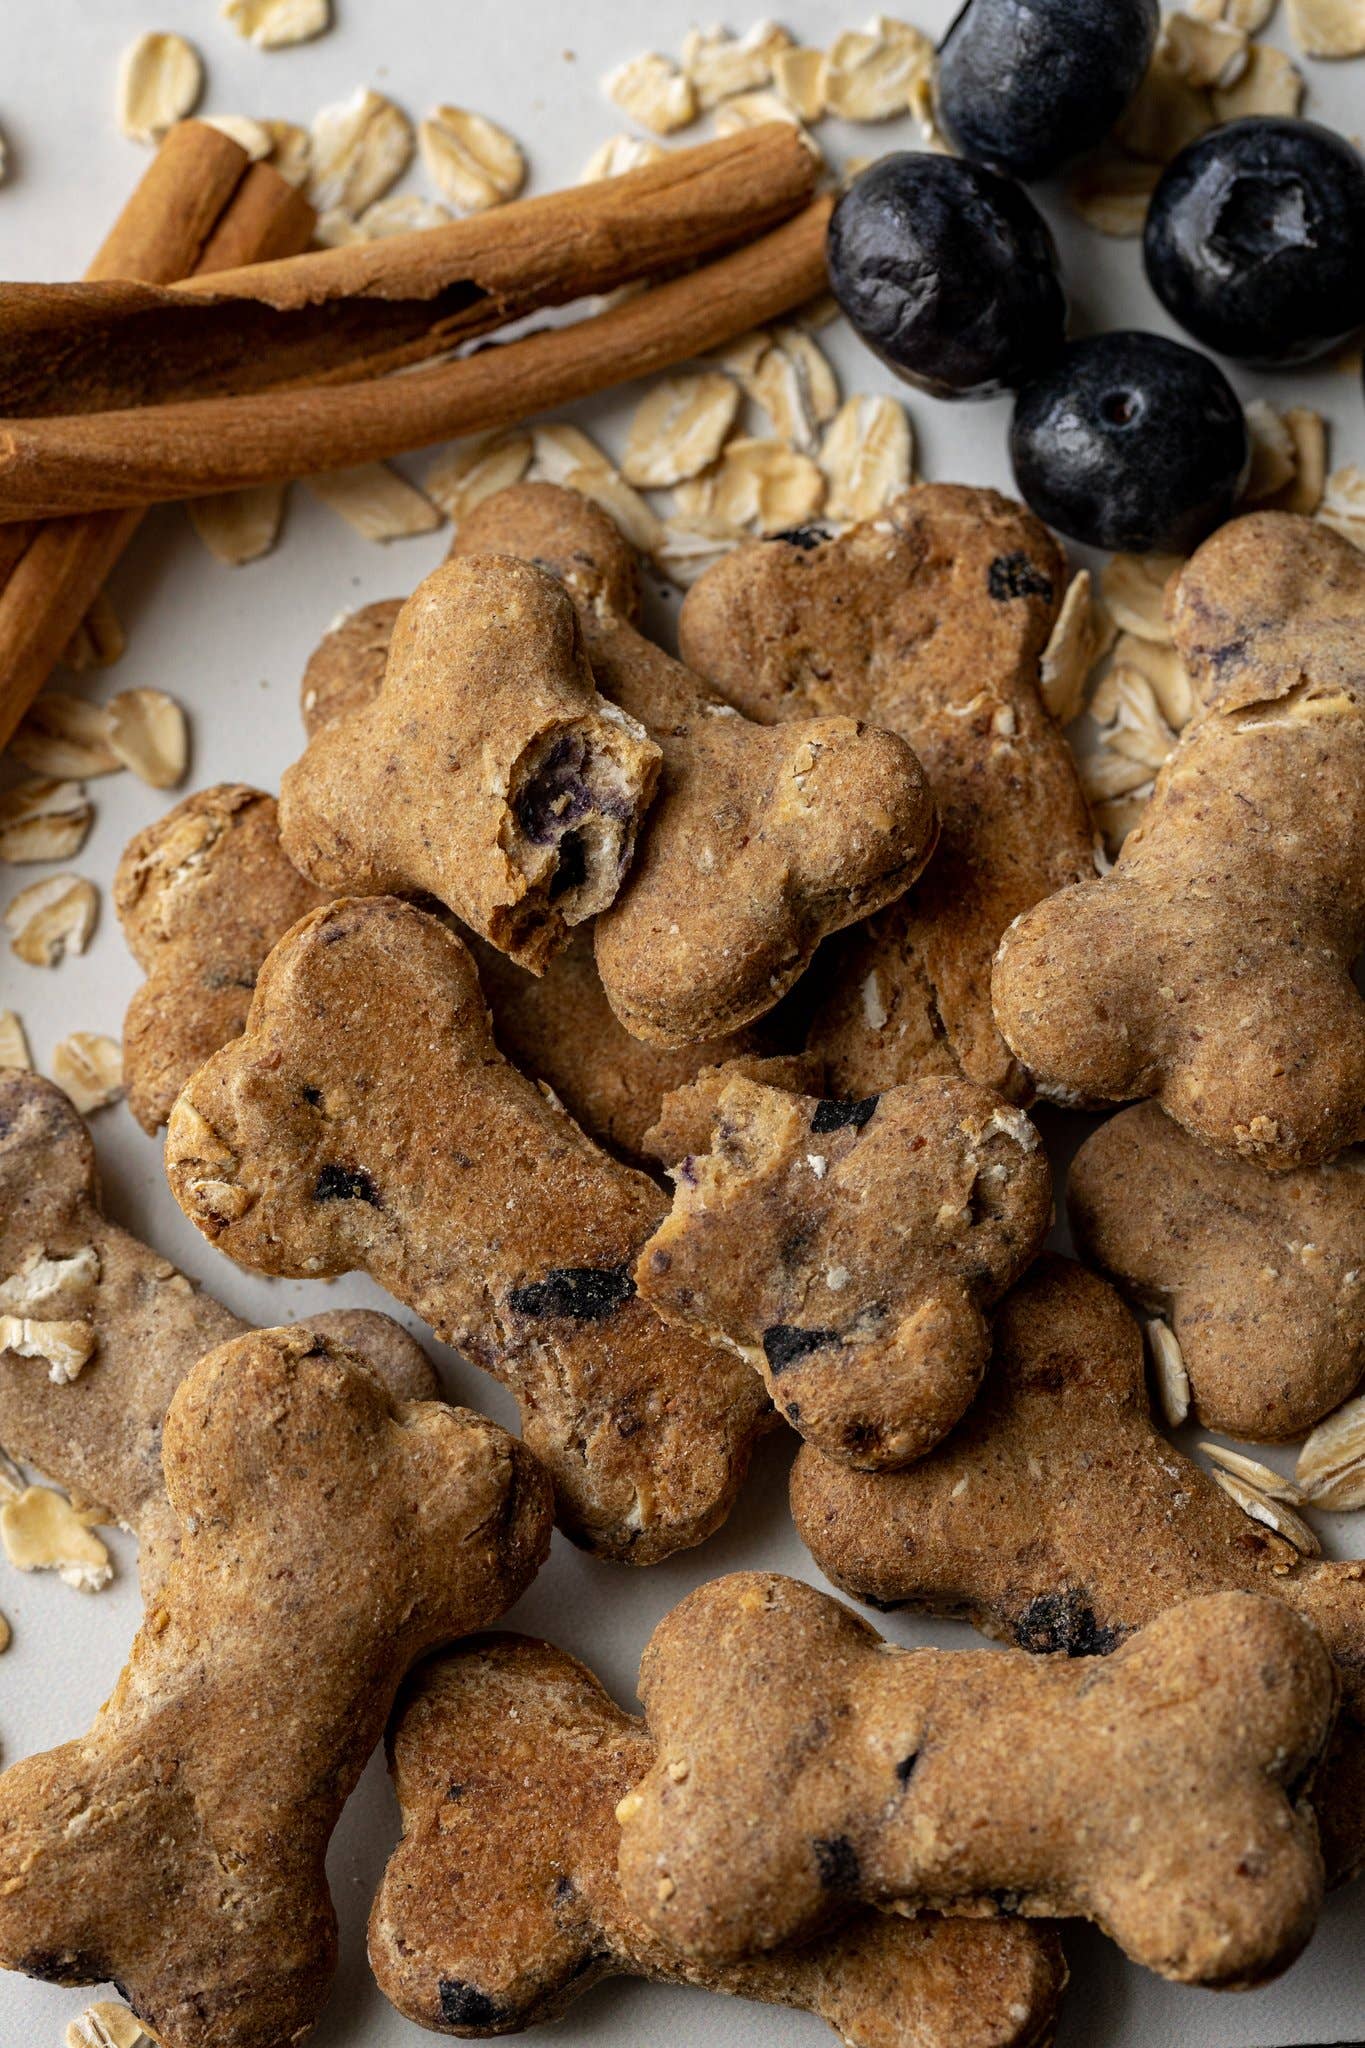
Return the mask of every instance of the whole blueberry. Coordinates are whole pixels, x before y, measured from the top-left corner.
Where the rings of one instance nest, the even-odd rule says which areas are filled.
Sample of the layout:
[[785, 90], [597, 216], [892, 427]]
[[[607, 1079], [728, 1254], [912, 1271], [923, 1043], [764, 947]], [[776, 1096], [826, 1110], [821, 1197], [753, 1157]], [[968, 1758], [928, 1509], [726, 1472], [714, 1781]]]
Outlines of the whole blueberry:
[[1216, 363], [1179, 343], [1145, 332], [1113, 332], [1070, 344], [1051, 367], [1019, 393], [1011, 429], [1011, 453], [1017, 485], [1033, 510], [1049, 524], [1078, 541], [1105, 549], [1186, 553], [1232, 511], [1249, 465], [1249, 441], [1241, 403]]
[[948, 31], [940, 50], [939, 109], [943, 127], [962, 154], [1025, 179], [1038, 179], [1103, 139], [1132, 99], [1151, 61], [1159, 25], [1159, 0], [968, 0]]
[[1253, 117], [1215, 129], [1185, 148], [1170, 164], [1156, 189], [1147, 216], [1144, 245], [1147, 274], [1154, 290], [1176, 320], [1202, 343], [1229, 357], [1267, 366], [1300, 363], [1330, 350], [1365, 321], [1365, 161], [1350, 141], [1314, 123], [1290, 118]]
[[1045, 222], [1022, 188], [978, 165], [931, 153], [900, 153], [881, 159], [855, 180], [836, 207], [828, 234], [828, 267], [833, 294], [864, 341], [897, 375], [941, 397], [984, 397], [1016, 386], [1043, 366], [1065, 338], [1066, 308], [1055, 246]]

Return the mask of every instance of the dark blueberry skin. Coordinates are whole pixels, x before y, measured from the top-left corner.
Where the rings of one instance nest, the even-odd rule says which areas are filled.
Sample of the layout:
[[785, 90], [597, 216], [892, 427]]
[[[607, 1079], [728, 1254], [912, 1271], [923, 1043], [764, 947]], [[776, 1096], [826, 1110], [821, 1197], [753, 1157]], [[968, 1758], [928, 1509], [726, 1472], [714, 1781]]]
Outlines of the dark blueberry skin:
[[1151, 61], [1159, 24], [1159, 0], [969, 0], [947, 33], [940, 52], [939, 111], [943, 127], [961, 154], [1026, 181], [1044, 177], [1070, 158], [1102, 141], [1133, 97]]
[[1148, 281], [1173, 317], [1200, 342], [1226, 356], [1266, 367], [1299, 364], [1330, 351], [1365, 322], [1365, 161], [1349, 140], [1310, 121], [1257, 117], [1218, 127], [1183, 150], [1167, 168], [1153, 196], [1146, 220], [1144, 250]]
[[1114, 332], [1069, 344], [1053, 367], [1019, 393], [1011, 429], [1011, 453], [1017, 486], [1035, 513], [1061, 533], [1092, 546], [1132, 552], [1187, 553], [1233, 510], [1249, 466], [1249, 441], [1241, 403], [1220, 369], [1208, 357], [1163, 337], [1141, 332]]
[[980, 398], [1015, 387], [1042, 368], [1065, 338], [1066, 306], [1055, 245], [1044, 221], [1022, 189], [978, 165], [928, 153], [902, 153], [883, 158], [854, 181], [837, 206], [829, 229], [828, 262], [832, 291], [864, 342], [902, 379], [943, 398]]

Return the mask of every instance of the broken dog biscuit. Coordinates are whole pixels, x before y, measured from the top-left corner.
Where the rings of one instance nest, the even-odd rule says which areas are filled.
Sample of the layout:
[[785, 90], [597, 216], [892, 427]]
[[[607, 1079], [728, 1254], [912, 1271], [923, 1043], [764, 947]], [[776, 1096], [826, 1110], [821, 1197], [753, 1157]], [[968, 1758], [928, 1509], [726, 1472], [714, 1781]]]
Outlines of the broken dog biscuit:
[[389, 1735], [391, 1768], [403, 1815], [403, 1838], [388, 1864], [370, 1919], [370, 1961], [385, 1997], [418, 2026], [464, 2036], [508, 2033], [558, 2018], [578, 1996], [605, 1977], [626, 1975], [811, 2011], [829, 2024], [847, 2048], [1043, 2048], [1067, 1976], [1056, 1933], [1027, 1923], [854, 1913], [823, 1939], [724, 1965], [711, 1965], [673, 1952], [624, 1904], [617, 1876], [617, 1805], [656, 1759], [643, 1722], [621, 1711], [582, 1663], [545, 1643], [510, 1634], [481, 1638], [422, 1666], [405, 1693]]
[[628, 1032], [658, 1044], [676, 1046], [737, 1031], [772, 1009], [805, 970], [820, 940], [897, 897], [916, 878], [932, 851], [938, 826], [919, 764], [906, 741], [847, 717], [811, 718], [778, 730], [756, 725], [638, 631], [638, 566], [629, 547], [607, 514], [572, 490], [535, 483], [515, 486], [483, 501], [460, 526], [458, 554], [501, 553], [531, 558], [558, 574], [577, 605], [597, 685], [656, 740], [665, 756], [658, 797], [641, 838], [640, 854], [617, 898], [594, 927], [597, 963], [609, 1002]]
[[88, 1735], [15, 1765], [0, 1778], [0, 1964], [65, 1984], [114, 1979], [166, 2048], [251, 2048], [303, 2038], [318, 2017], [336, 1959], [336, 1925], [322, 1867], [331, 1831], [377, 1740], [405, 1669], [430, 1648], [497, 1619], [531, 1580], [550, 1547], [550, 1490], [528, 1452], [492, 1422], [434, 1401], [398, 1404], [356, 1355], [313, 1332], [280, 1329], [244, 1335], [203, 1358], [179, 1388], [165, 1422], [165, 1486], [180, 1524], [178, 1551], [136, 1638], [123, 1674]]
[[1232, 1590], [1274, 1595], [1311, 1618], [1335, 1656], [1345, 1687], [1342, 1716], [1315, 1793], [1329, 1877], [1339, 1883], [1365, 1863], [1365, 1562], [1306, 1562], [1288, 1541], [1242, 1511], [1203, 1469], [1184, 1457], [1153, 1424], [1145, 1386], [1141, 1334], [1114, 1290], [1068, 1260], [1046, 1257], [995, 1313], [995, 1348], [982, 1391], [957, 1430], [917, 1465], [898, 1474], [862, 1475], [803, 1450], [793, 1470], [790, 1501], [798, 1530], [822, 1571], [838, 1586], [881, 1607], [908, 1605], [966, 1617], [986, 1633], [1027, 1650], [1102, 1657], [1164, 1611], [1197, 1596]]
[[1063, 891], [1022, 917], [1002, 940], [993, 982], [997, 1016], [1004, 1035], [1049, 1098], [1088, 1104], [1151, 1096], [1202, 1142], [1276, 1172], [1318, 1163], [1365, 1136], [1365, 1003], [1351, 976], [1365, 940], [1365, 556], [1338, 535], [1301, 516], [1257, 513], [1222, 527], [1191, 559], [1167, 600], [1175, 645], [1193, 681], [1197, 711], [1159, 777], [1143, 818], [1108, 875]]
[[1139, 1104], [1106, 1121], [1082, 1146], [1071, 1167], [1066, 1200], [1078, 1249], [1140, 1304], [1167, 1319], [1181, 1350], [1196, 1413], [1203, 1426], [1254, 1441], [1296, 1441], [1355, 1391], [1365, 1371], [1365, 1159], [1351, 1152], [1325, 1165], [1269, 1176], [1251, 1162], [1214, 1153], [1175, 1124], [1153, 1103]]
[[1094, 833], [1069, 749], [1038, 695], [1039, 664], [1066, 587], [1064, 558], [1048, 531], [1027, 511], [990, 490], [920, 485], [898, 496], [881, 515], [834, 539], [817, 526], [741, 546], [709, 570], [689, 591], [679, 623], [683, 658], [743, 713], [765, 723], [841, 714], [899, 732], [925, 765], [942, 832], [935, 859], [908, 898], [822, 952], [815, 973], [824, 995], [809, 1043], [829, 1064], [831, 1087], [858, 1096], [931, 1072], [957, 1071], [1021, 1100], [1027, 1085], [997, 1033], [990, 1003], [990, 965], [1000, 936], [1021, 910], [1094, 871]]
[[259, 966], [281, 932], [326, 898], [290, 862], [280, 846], [275, 799], [238, 783], [196, 792], [136, 835], [124, 851], [114, 880], [114, 903], [126, 941], [148, 978], [130, 1002], [123, 1030], [124, 1078], [130, 1109], [149, 1135], [163, 1125], [179, 1089], [212, 1052], [242, 1031]]
[[657, 1626], [642, 1659], [639, 1689], [658, 1759], [621, 1805], [620, 1881], [627, 1906], [681, 1953], [723, 1962], [818, 1932], [855, 1904], [1094, 1919], [1133, 1959], [1174, 1980], [1230, 1988], [1258, 1984], [1289, 1965], [1311, 1936], [1324, 1886], [1316, 1826], [1304, 1793], [1330, 1734], [1337, 1699], [1334, 1666], [1313, 1629], [1279, 1602], [1235, 1593], [1198, 1600], [1164, 1614], [1104, 1660], [1077, 1662], [1011, 1653], [896, 1650], [829, 1595], [771, 1573], [738, 1573], [695, 1590]]
[[634, 1271], [640, 1292], [662, 1316], [736, 1350], [757, 1370], [782, 1414], [824, 1454], [867, 1469], [895, 1468], [922, 1455], [958, 1421], [977, 1390], [989, 1356], [990, 1331], [985, 1312], [1028, 1266], [1050, 1225], [1051, 1184], [1046, 1155], [1029, 1119], [992, 1092], [958, 1079], [930, 1079], [856, 1101], [811, 1098], [735, 1076], [721, 1091], [712, 1152], [682, 1160], [672, 1210], [642, 1250]]
[[283, 847], [295, 865], [323, 889], [432, 895], [499, 949], [537, 972], [566, 941], [570, 928], [610, 905], [633, 856], [636, 829], [653, 793], [662, 756], [637, 722], [597, 694], [576, 611], [554, 578], [532, 563], [466, 556], [448, 562], [425, 579], [397, 615], [379, 692], [323, 723], [281, 784], [280, 827]]
[[220, 1051], [187, 1086], [170, 1117], [166, 1158], [172, 1189], [191, 1221], [232, 1258], [263, 1271], [313, 1277], [364, 1269], [478, 1364], [506, 1382], [520, 1403], [526, 1440], [552, 1473], [564, 1527], [590, 1549], [644, 1564], [705, 1538], [729, 1513], [767, 1409], [762, 1388], [739, 1359], [662, 1325], [636, 1293], [630, 1268], [667, 1206], [655, 1183], [604, 1155], [547, 1094], [499, 1057], [471, 955], [439, 920], [390, 897], [343, 900], [313, 913], [282, 939], [261, 971], [245, 1035]]

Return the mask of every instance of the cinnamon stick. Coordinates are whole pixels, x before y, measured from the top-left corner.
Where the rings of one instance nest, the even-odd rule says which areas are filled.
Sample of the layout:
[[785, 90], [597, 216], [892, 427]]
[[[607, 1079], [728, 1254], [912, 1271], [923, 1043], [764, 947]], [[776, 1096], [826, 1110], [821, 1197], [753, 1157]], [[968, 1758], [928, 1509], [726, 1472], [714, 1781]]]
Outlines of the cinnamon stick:
[[0, 522], [232, 490], [392, 456], [445, 439], [497, 428], [703, 353], [813, 297], [825, 283], [824, 243], [831, 202], [824, 198], [768, 236], [597, 316], [489, 348], [459, 361], [381, 380], [0, 424]]
[[[245, 263], [256, 245], [273, 254], [308, 245], [314, 221], [312, 210], [285, 181], [264, 165], [250, 165], [242, 148], [207, 123], [185, 122], [171, 130], [93, 262], [90, 274], [111, 278], [135, 271], [165, 283], [197, 265]], [[0, 528], [0, 745], [4, 746], [61, 656], [143, 515], [138, 508], [53, 520], [42, 526]]]
[[780, 122], [667, 156], [664, 160], [623, 176], [509, 205], [446, 226], [291, 258], [155, 291], [136, 284], [8, 285], [0, 303], [0, 413], [29, 417], [112, 409], [382, 373], [438, 355], [537, 309], [607, 292], [626, 282], [680, 270], [777, 225], [807, 203], [815, 186], [816, 164], [794, 128]]

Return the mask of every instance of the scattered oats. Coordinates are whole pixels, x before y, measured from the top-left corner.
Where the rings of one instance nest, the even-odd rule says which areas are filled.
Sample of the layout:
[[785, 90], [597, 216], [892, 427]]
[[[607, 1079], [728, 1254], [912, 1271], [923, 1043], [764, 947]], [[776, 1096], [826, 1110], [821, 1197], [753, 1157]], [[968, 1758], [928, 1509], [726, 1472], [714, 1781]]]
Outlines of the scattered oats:
[[104, 706], [60, 691], [46, 690], [35, 701], [8, 744], [11, 756], [41, 775], [61, 779], [91, 777], [117, 771], [121, 764], [108, 739], [108, 716]]
[[63, 1090], [81, 1114], [86, 1115], [117, 1102], [123, 1093], [122, 1048], [118, 1040], [104, 1034], [76, 1031], [58, 1043], [52, 1052], [51, 1077]]
[[1112, 149], [1102, 149], [1082, 159], [1067, 176], [1066, 197], [1072, 209], [1085, 224], [1105, 235], [1121, 238], [1136, 237], [1142, 233], [1150, 199], [1161, 174], [1161, 166]]
[[212, 115], [203, 117], [205, 123], [219, 130], [245, 150], [252, 161], [261, 161], [270, 156], [273, 146], [272, 136], [264, 123], [249, 116], [237, 115]]
[[1365, 54], [1365, 0], [1286, 0], [1290, 34], [1300, 50], [1310, 57], [1341, 59]]
[[7, 1498], [0, 1507], [0, 1537], [9, 1561], [22, 1571], [53, 1569], [71, 1588], [91, 1593], [102, 1589], [113, 1577], [107, 1548], [67, 1498], [51, 1489], [29, 1485], [15, 1498]]
[[833, 418], [822, 440], [818, 461], [828, 483], [826, 510], [831, 519], [856, 522], [874, 517], [912, 481], [914, 451], [912, 426], [903, 406], [893, 396], [860, 394], [849, 399]]
[[1277, 493], [1292, 481], [1296, 466], [1294, 441], [1286, 421], [1272, 405], [1265, 400], [1257, 399], [1247, 403], [1244, 409], [1251, 445], [1251, 467], [1244, 494], [1247, 502], [1256, 503]]
[[305, 479], [308, 490], [368, 540], [384, 542], [434, 530], [443, 522], [441, 512], [424, 493], [384, 462], [372, 462], [350, 469], [321, 474]]
[[763, 353], [751, 374], [741, 380], [749, 396], [766, 412], [777, 437], [805, 454], [814, 454], [820, 443], [820, 429], [833, 420], [840, 407], [839, 387], [833, 368], [815, 341], [799, 325], [783, 324], [772, 329], [771, 346]]
[[355, 245], [370, 239], [354, 217], [342, 207], [335, 207], [318, 214], [314, 227], [313, 240], [316, 246], [324, 248], [337, 248]]
[[50, 1257], [40, 1248], [30, 1252], [15, 1273], [0, 1281], [0, 1311], [17, 1316], [44, 1317], [61, 1310], [68, 1314], [88, 1307], [100, 1277], [100, 1257], [94, 1245], [88, 1245], [69, 1255]]
[[272, 49], [290, 46], [319, 36], [331, 26], [331, 0], [222, 0], [220, 14], [242, 36], [261, 49]]
[[95, 1332], [88, 1322], [77, 1320], [40, 1320], [0, 1313], [0, 1352], [8, 1351], [21, 1358], [40, 1360], [49, 1367], [48, 1377], [54, 1384], [71, 1384], [78, 1376], [95, 1349]]
[[1225, 22], [1251, 35], [1256, 35], [1269, 23], [1278, 0], [1187, 0], [1187, 11], [1198, 20], [1213, 22]]
[[[9, 1622], [4, 1616], [0, 1614], [0, 1654], [4, 1653], [10, 1647], [12, 1639], [12, 1632]], [[3, 152], [0, 148], [0, 171], [3, 167]]]
[[1313, 1506], [1336, 1511], [1349, 1511], [1365, 1506], [1365, 1394], [1350, 1400], [1316, 1426], [1300, 1450], [1295, 1476]]
[[1105, 604], [1118, 626], [1142, 638], [1167, 645], [1172, 637], [1163, 611], [1165, 590], [1171, 576], [1184, 566], [1184, 558], [1156, 554], [1143, 556], [1120, 553], [1114, 555], [1101, 571], [1101, 588]]
[[312, 121], [307, 195], [320, 214], [339, 207], [354, 216], [385, 194], [409, 166], [415, 146], [411, 122], [394, 103], [369, 88], [360, 87], [348, 99], [323, 108]]
[[170, 127], [191, 113], [202, 93], [204, 81], [202, 61], [194, 46], [176, 33], [148, 31], [141, 35], [122, 55], [118, 83], [118, 119], [123, 132], [134, 140], [152, 144], [158, 143]]
[[826, 1155], [808, 1154], [805, 1161], [817, 1180], [821, 1180], [826, 1176], [828, 1169], [828, 1161]]
[[742, 536], [724, 521], [699, 517], [691, 520], [673, 519], [665, 522], [663, 539], [656, 549], [654, 558], [661, 571], [678, 587], [687, 588], [716, 563], [732, 550]]
[[801, 122], [816, 122], [826, 113], [828, 60], [824, 51], [815, 48], [793, 46], [776, 52], [772, 61], [772, 82], [778, 93]]
[[1180, 1345], [1171, 1328], [1161, 1319], [1152, 1319], [1145, 1324], [1148, 1347], [1159, 1404], [1168, 1426], [1177, 1426], [1188, 1417], [1191, 1401], [1191, 1388]]
[[921, 148], [931, 153], [953, 154], [952, 146], [940, 126], [937, 87], [937, 58], [934, 62], [915, 77], [911, 84], [908, 100], [908, 112], [920, 128]]
[[1164, 164], [1216, 123], [1208, 91], [1190, 84], [1181, 74], [1167, 38], [1163, 34], [1141, 86], [1116, 125], [1113, 139], [1135, 157]]
[[44, 779], [24, 782], [0, 793], [0, 859], [17, 865], [62, 860], [74, 855], [84, 843], [93, 821], [94, 810], [80, 781]]
[[691, 125], [697, 118], [698, 106], [692, 82], [671, 59], [658, 53], [645, 53], [619, 66], [603, 79], [602, 88], [607, 97], [631, 118], [658, 135], [668, 134]]
[[1254, 115], [1298, 115], [1306, 88], [1302, 75], [1283, 52], [1267, 44], [1253, 43], [1250, 47], [1247, 67], [1236, 84], [1226, 89], [1215, 89], [1212, 95], [1214, 113], [1218, 122], [1226, 122]]
[[1303, 1506], [1307, 1496], [1300, 1486], [1271, 1467], [1245, 1454], [1210, 1441], [1203, 1441], [1197, 1446], [1216, 1464], [1267, 1496], [1295, 1507]]
[[111, 2002], [98, 2002], [86, 2008], [80, 2016], [69, 2024], [65, 2036], [65, 2048], [155, 2048], [154, 2037], [146, 2033], [134, 2014], [125, 2006]]
[[82, 954], [93, 931], [98, 911], [98, 894], [92, 882], [70, 874], [60, 874], [29, 885], [9, 901], [4, 914], [4, 925], [10, 936], [11, 950], [29, 965], [55, 967], [66, 954]]
[[1117, 717], [1121, 679], [1135, 671], [1149, 687], [1165, 722], [1178, 733], [1188, 723], [1194, 708], [1193, 685], [1181, 659], [1174, 646], [1162, 646], [1124, 632], [1115, 642], [1109, 665], [1093, 693], [1089, 709], [1098, 722], [1104, 723]]
[[1211, 1476], [1248, 1516], [1279, 1535], [1304, 1556], [1320, 1555], [1321, 1544], [1309, 1525], [1285, 1503], [1272, 1499], [1253, 1486], [1247, 1485], [1230, 1471], [1214, 1469]]
[[1148, 777], [1162, 767], [1177, 743], [1177, 734], [1166, 721], [1150, 681], [1138, 669], [1115, 667], [1107, 680], [1106, 703], [1113, 702], [1113, 711], [1100, 733], [1101, 744], [1111, 752], [1141, 765]]
[[287, 486], [276, 483], [190, 500], [186, 509], [198, 538], [217, 560], [233, 566], [245, 565], [269, 552], [277, 542], [283, 519]]
[[761, 20], [740, 39], [720, 26], [688, 31], [682, 45], [682, 67], [692, 86], [698, 108], [706, 111], [735, 96], [766, 86], [772, 81], [775, 57], [791, 48], [791, 38], [786, 30], [770, 20]]
[[1365, 549], [1365, 471], [1356, 466], [1346, 466], [1333, 471], [1327, 480], [1318, 514], [1319, 519], [1358, 547]]
[[727, 136], [774, 122], [783, 122], [796, 128], [809, 149], [818, 157], [820, 152], [813, 138], [808, 135], [790, 105], [773, 90], [764, 90], [738, 96], [723, 103], [716, 111], [714, 125], [717, 136]]
[[888, 1020], [890, 1015], [882, 995], [878, 974], [875, 967], [864, 980], [861, 991], [861, 1004], [864, 1020], [870, 1030], [881, 1032]]
[[657, 554], [664, 542], [664, 525], [639, 493], [622, 477], [605, 453], [583, 431], [568, 425], [553, 425], [534, 429], [531, 479], [553, 482], [576, 491], [601, 506], [616, 521], [632, 546], [649, 555]]
[[439, 456], [424, 476], [423, 487], [427, 495], [456, 525], [486, 498], [521, 481], [532, 461], [533, 441], [528, 434], [496, 434], [477, 441], [458, 444]]
[[686, 518], [718, 519], [732, 527], [771, 535], [802, 524], [821, 510], [827, 490], [824, 475], [815, 462], [778, 441], [746, 436], [730, 443], [712, 469], [681, 486], [676, 495], [677, 510]]
[[791, 317], [794, 323], [808, 333], [815, 334], [835, 323], [841, 316], [841, 308], [831, 292], [826, 291], [799, 307]]
[[1283, 415], [1284, 424], [1290, 436], [1293, 448], [1294, 473], [1289, 483], [1276, 495], [1274, 502], [1277, 509], [1312, 517], [1321, 507], [1326, 484], [1327, 444], [1327, 427], [1323, 416], [1310, 408], [1291, 407]]
[[449, 224], [453, 216], [447, 208], [422, 194], [390, 194], [367, 208], [357, 223], [362, 237], [370, 240], [387, 238], [394, 235], [422, 231]]
[[418, 133], [422, 161], [429, 177], [445, 199], [466, 212], [481, 212], [514, 197], [525, 183], [527, 165], [520, 147], [506, 131], [479, 113], [443, 103], [421, 122]]
[[1236, 83], [1246, 69], [1248, 61], [1248, 38], [1245, 32], [1226, 22], [1210, 22], [1177, 11], [1166, 17], [1163, 33], [1170, 61], [1185, 83], [1198, 87], [1227, 87]]
[[771, 335], [764, 329], [755, 329], [734, 339], [711, 353], [709, 359], [745, 383], [756, 369], [763, 355], [771, 345]]
[[8, 1009], [0, 1009], [0, 1068], [4, 1067], [31, 1070], [32, 1061], [23, 1024], [16, 1012]]
[[1152, 770], [1141, 763], [1108, 747], [1100, 747], [1092, 752], [1079, 752], [1077, 759], [1077, 769], [1082, 788], [1098, 818], [1100, 808], [1121, 799], [1150, 794], [1153, 785]]
[[827, 111], [851, 122], [876, 122], [894, 118], [907, 112], [911, 88], [916, 78], [934, 66], [935, 44], [923, 32], [898, 19], [877, 15], [864, 31], [848, 31], [837, 37], [829, 52], [826, 77]]
[[108, 702], [109, 742], [122, 764], [148, 785], [161, 790], [175, 787], [186, 774], [189, 750], [188, 729], [184, 710], [176, 700], [160, 690], [141, 688], [118, 693]]
[[1040, 662], [1039, 689], [1046, 709], [1059, 723], [1066, 724], [1079, 715], [1084, 701], [1085, 686], [1097, 657], [1097, 635], [1090, 573], [1083, 569], [1072, 578]]
[[271, 142], [269, 161], [278, 174], [293, 187], [298, 188], [306, 184], [311, 167], [312, 139], [308, 129], [286, 120], [268, 120], [263, 123]]
[[76, 672], [116, 665], [126, 650], [126, 636], [112, 602], [104, 590], [96, 595], [63, 654], [64, 665]]
[[630, 484], [644, 488], [670, 487], [695, 476], [718, 458], [739, 410], [742, 395], [733, 379], [718, 372], [698, 372], [667, 377], [654, 385], [634, 413], [621, 469]]
[[658, 161], [667, 153], [661, 143], [626, 133], [618, 133], [599, 146], [583, 169], [579, 182], [586, 184], [617, 176]]

